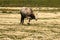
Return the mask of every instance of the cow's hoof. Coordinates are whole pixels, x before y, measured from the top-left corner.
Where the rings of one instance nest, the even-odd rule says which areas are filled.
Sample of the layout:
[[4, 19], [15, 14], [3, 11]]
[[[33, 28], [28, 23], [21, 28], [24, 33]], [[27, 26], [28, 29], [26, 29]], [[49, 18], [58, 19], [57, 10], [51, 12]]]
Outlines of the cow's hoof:
[[23, 23], [19, 23], [22, 25], [23, 25]]
[[29, 25], [30, 25], [30, 23], [26, 23]]

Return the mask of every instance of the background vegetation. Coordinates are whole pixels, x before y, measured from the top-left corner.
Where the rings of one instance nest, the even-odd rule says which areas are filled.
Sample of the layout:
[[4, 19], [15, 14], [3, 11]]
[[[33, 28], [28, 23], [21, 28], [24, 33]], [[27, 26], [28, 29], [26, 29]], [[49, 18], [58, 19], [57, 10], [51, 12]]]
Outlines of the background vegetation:
[[60, 7], [60, 0], [0, 0], [0, 5], [1, 7], [8, 6], [14, 7], [17, 6], [15, 7], [21, 6], [19, 7], [24, 6], [29, 6], [36, 7], [34, 6], [39, 7], [37, 6], [43, 7], [41, 6], [46, 7]]

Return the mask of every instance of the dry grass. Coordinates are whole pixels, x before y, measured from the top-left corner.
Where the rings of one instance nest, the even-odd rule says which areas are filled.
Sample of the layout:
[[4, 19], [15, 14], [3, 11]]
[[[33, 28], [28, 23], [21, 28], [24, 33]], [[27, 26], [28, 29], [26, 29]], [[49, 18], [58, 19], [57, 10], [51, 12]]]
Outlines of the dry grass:
[[60, 40], [60, 20], [59, 16], [60, 18], [60, 13], [55, 14], [53, 13], [41, 13], [37, 15], [38, 21], [33, 20], [31, 21], [31, 25], [27, 25], [26, 22], [27, 24], [27, 20], [25, 20], [25, 24], [23, 25], [19, 24], [20, 22], [20, 14], [0, 14], [0, 40]]

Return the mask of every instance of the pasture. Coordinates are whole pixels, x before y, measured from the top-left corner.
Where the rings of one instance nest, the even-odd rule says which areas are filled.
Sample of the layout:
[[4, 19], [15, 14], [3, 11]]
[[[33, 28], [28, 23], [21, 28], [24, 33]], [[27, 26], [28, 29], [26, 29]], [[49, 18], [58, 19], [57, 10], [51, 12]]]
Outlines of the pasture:
[[31, 24], [29, 25], [27, 25], [27, 21], [29, 20], [25, 19], [24, 25], [21, 25], [20, 22], [20, 14], [10, 14], [4, 13], [6, 14], [0, 13], [0, 40], [60, 40], [60, 12], [54, 13], [53, 11], [52, 13], [46, 12], [40, 12], [35, 16], [39, 19], [37, 21], [33, 20], [31, 20]]

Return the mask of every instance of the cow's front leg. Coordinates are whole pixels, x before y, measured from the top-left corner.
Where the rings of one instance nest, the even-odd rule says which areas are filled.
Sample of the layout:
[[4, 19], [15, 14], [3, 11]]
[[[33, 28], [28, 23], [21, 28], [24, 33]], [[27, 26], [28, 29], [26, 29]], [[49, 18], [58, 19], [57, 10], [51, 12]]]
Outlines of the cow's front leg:
[[28, 25], [30, 25], [31, 18], [29, 18], [28, 21]]

